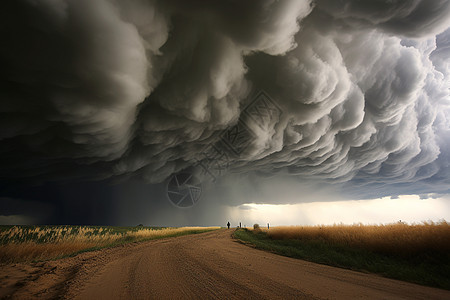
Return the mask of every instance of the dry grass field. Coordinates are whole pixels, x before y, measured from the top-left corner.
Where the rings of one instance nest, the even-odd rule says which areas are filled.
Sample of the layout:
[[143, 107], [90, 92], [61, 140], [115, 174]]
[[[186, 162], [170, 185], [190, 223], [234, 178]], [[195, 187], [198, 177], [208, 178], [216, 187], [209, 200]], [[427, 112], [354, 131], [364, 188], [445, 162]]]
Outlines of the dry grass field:
[[450, 253], [450, 224], [445, 221], [435, 223], [433, 222], [426, 222], [410, 225], [402, 223], [389, 224], [385, 225], [365, 225], [361, 224], [351, 225], [311, 226], [304, 227], [300, 226], [275, 227], [266, 231], [269, 238], [277, 240], [285, 240], [292, 239], [306, 241], [317, 240], [321, 240], [347, 247], [362, 249], [373, 252], [403, 256], [412, 256], [429, 251], [430, 252]]
[[129, 242], [135, 242], [158, 238], [182, 235], [192, 233], [199, 233], [219, 228], [208, 227], [155, 228], [135, 227], [102, 227], [80, 226], [14, 226], [12, 227], [3, 227], [0, 233], [0, 263], [24, 262], [29, 261], [53, 259], [89, 250], [116, 245]]
[[450, 299], [450, 291], [400, 282], [371, 274], [361, 273], [290, 258], [257, 250], [237, 242], [231, 238], [233, 233], [242, 232], [252, 235], [260, 235], [244, 229], [233, 230], [223, 229], [198, 234], [192, 234], [177, 238], [136, 243], [89, 252], [61, 259], [42, 262], [9, 264], [0, 266], [0, 299], [199, 299], [377, 299], [445, 300]]
[[383, 276], [446, 289], [450, 290], [450, 224], [444, 220], [440, 222], [426, 222], [411, 225], [400, 223], [381, 225], [366, 225], [360, 224], [350, 225], [273, 227], [269, 230], [265, 228], [244, 229], [234, 232], [235, 237], [253, 245], [254, 247], [291, 257], [303, 259], [323, 264], [356, 270], [377, 273]]

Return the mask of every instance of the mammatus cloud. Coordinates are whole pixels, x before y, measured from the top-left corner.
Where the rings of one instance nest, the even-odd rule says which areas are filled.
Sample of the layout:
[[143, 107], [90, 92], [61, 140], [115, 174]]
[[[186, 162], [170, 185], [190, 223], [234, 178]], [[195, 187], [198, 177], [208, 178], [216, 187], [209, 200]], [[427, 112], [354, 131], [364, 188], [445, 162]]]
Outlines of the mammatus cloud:
[[289, 176], [298, 180], [338, 182], [360, 195], [376, 194], [382, 186], [385, 193], [400, 194], [414, 183], [420, 193], [445, 191], [450, 175], [450, 140], [449, 51], [450, 1], [439, 0], [383, 1], [215, 1], [115, 1], [111, 0], [19, 1], [9, 1], [0, 14], [0, 31], [2, 39], [0, 81], [0, 178], [33, 182], [66, 179], [142, 178], [149, 182], [161, 182], [172, 174], [195, 165], [201, 158], [201, 151], [216, 142], [224, 130], [237, 124], [244, 116], [243, 110], [260, 90], [264, 90], [281, 110], [281, 114], [254, 131], [249, 147], [230, 163], [229, 172]]

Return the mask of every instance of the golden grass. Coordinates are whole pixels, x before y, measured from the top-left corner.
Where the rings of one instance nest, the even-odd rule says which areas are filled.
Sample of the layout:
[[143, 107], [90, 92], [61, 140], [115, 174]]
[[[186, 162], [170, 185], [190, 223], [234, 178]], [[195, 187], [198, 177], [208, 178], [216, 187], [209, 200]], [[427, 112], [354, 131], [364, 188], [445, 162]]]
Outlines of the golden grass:
[[380, 253], [391, 254], [398, 254], [404, 256], [408, 256], [426, 252], [439, 253], [450, 253], [450, 224], [445, 221], [442, 221], [437, 223], [431, 222], [409, 225], [402, 223], [383, 225], [364, 225], [360, 224], [354, 225], [314, 226], [305, 226], [275, 227], [268, 230], [264, 230], [270, 238], [275, 239], [318, 240], [320, 240], [344, 246], [359, 248]]
[[50, 259], [59, 257], [97, 246], [97, 245], [93, 243], [71, 242], [55, 244], [56, 243], [46, 244], [39, 244], [32, 242], [26, 242], [28, 243], [0, 245], [0, 263], [7, 263]]
[[215, 227], [191, 227], [169, 228], [156, 229], [146, 228], [132, 229], [118, 232], [106, 227], [95, 228], [91, 227], [74, 227], [70, 226], [50, 227], [41, 227], [27, 228], [15, 226], [7, 230], [0, 232], [0, 263], [6, 263], [52, 259], [72, 254], [84, 250], [92, 248], [109, 246], [126, 242], [136, 242], [151, 239], [185, 234], [189, 232], [198, 232], [216, 229]]

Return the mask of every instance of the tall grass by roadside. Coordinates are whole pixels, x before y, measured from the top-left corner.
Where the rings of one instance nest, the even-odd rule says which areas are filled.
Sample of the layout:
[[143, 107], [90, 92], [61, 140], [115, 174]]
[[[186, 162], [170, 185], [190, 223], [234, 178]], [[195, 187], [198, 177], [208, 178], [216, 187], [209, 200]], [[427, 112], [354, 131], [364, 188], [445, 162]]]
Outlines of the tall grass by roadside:
[[78, 253], [84, 251], [94, 250], [105, 247], [109, 247], [130, 242], [136, 242], [160, 238], [177, 236], [195, 233], [199, 233], [217, 229], [216, 227], [191, 227], [169, 228], [124, 227], [71, 226], [1, 226], [0, 231], [0, 263], [6, 263], [53, 259]]
[[443, 221], [438, 223], [428, 222], [420, 224], [408, 225], [403, 223], [383, 225], [350, 225], [274, 227], [269, 230], [265, 229], [261, 231], [239, 230], [235, 232], [235, 237], [252, 244], [256, 247], [283, 255], [329, 265], [363, 271], [367, 271], [380, 274], [387, 277], [443, 288], [450, 290], [450, 224]]
[[354, 225], [310, 226], [304, 227], [300, 226], [276, 227], [267, 232], [268, 237], [277, 240], [285, 240], [292, 239], [305, 241], [318, 240], [322, 240], [332, 244], [348, 247], [356, 248], [388, 255], [394, 255], [408, 258], [414, 256], [427, 252], [438, 253], [450, 253], [450, 224], [444, 221], [436, 223], [431, 222], [409, 225], [404, 223], [400, 223], [383, 225], [366, 225], [358, 224]]

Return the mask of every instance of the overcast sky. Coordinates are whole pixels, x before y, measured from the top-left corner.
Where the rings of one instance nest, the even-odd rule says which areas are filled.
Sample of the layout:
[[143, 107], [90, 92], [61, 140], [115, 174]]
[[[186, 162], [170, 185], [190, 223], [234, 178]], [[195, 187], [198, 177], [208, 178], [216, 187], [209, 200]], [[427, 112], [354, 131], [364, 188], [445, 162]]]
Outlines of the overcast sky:
[[[223, 225], [228, 220], [245, 223], [308, 224], [343, 222], [384, 222], [450, 219], [450, 0], [361, 1], [355, 0], [264, 0], [258, 1], [164, 0], [5, 0], [0, 11], [0, 224], [61, 224], [136, 225]], [[180, 207], [186, 199], [197, 203], [191, 207]], [[183, 184], [180, 180], [187, 174], [190, 179]]]

